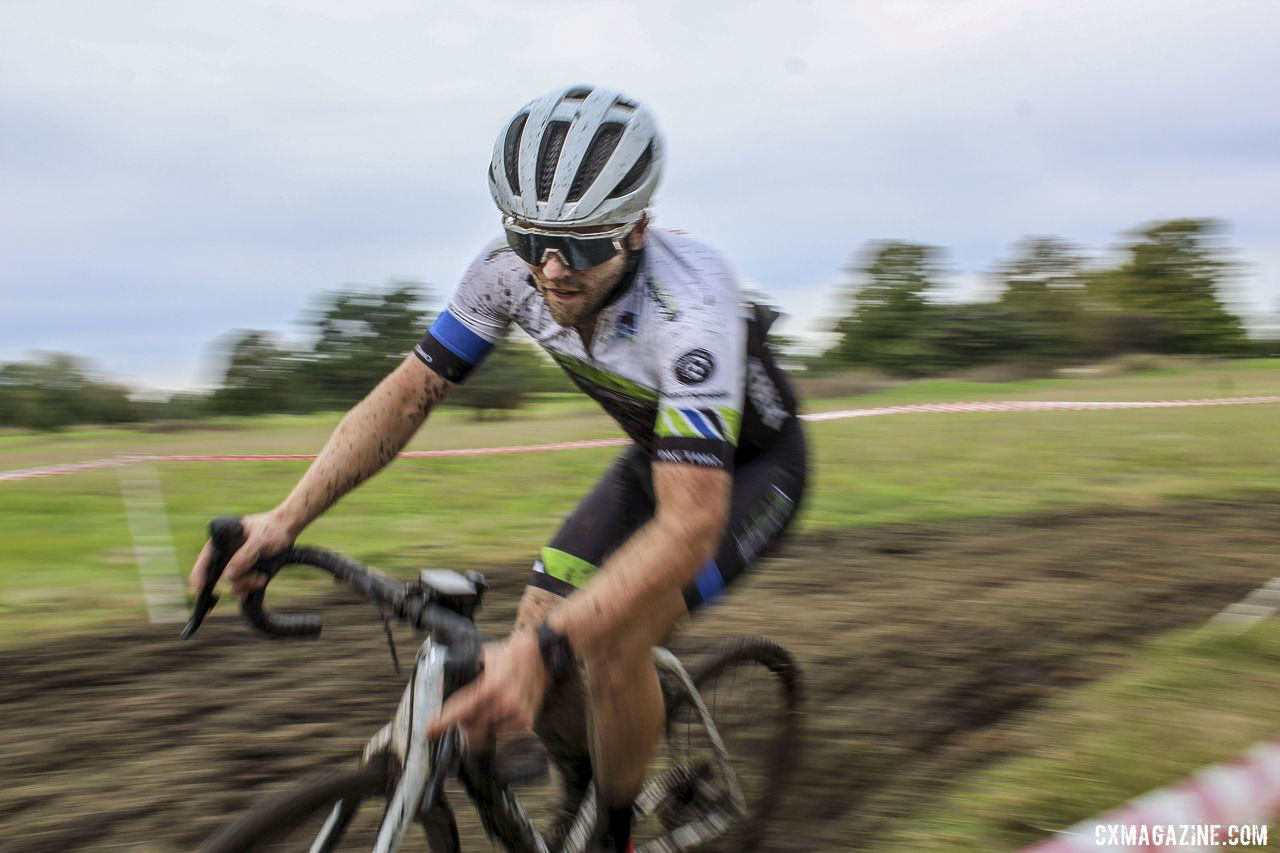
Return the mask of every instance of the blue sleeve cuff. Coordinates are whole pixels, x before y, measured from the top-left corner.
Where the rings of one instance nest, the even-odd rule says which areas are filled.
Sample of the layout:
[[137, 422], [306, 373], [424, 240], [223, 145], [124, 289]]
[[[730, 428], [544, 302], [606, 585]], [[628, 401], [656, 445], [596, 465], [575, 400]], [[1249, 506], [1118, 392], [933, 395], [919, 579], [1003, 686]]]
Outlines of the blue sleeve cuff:
[[469, 329], [447, 310], [440, 313], [430, 328], [429, 333], [438, 342], [455, 355], [474, 367], [484, 360], [495, 345]]

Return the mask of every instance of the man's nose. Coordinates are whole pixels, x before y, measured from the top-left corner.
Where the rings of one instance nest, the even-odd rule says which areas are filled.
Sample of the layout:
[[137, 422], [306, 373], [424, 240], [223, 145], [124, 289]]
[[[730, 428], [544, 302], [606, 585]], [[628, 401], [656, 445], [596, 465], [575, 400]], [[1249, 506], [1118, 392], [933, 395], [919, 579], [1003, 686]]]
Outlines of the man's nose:
[[572, 271], [570, 267], [566, 264], [558, 252], [551, 251], [547, 253], [545, 261], [542, 268], [542, 273], [544, 278], [550, 281], [559, 281], [565, 279]]

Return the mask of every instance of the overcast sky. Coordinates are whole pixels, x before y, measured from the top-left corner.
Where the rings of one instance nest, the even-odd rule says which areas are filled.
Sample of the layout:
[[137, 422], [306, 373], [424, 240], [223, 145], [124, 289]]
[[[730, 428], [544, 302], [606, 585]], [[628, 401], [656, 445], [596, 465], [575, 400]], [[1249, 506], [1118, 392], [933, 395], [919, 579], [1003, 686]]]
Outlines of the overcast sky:
[[1026, 0], [966, 2], [695, 2], [322, 2], [6, 0], [0, 8], [0, 361], [23, 359], [36, 349], [72, 351], [134, 387], [179, 389], [212, 382], [211, 343], [236, 328], [299, 334], [298, 320], [322, 291], [402, 277], [429, 281], [441, 300], [499, 223], [484, 180], [494, 138], [514, 109], [545, 90], [579, 81], [621, 88], [654, 108], [668, 141], [668, 169], [656, 203], [656, 225], [681, 227], [721, 249], [750, 284], [765, 290], [793, 315], [785, 331], [802, 334], [819, 329], [849, 258], [870, 239], [909, 239], [946, 247], [956, 294], [978, 293], [985, 273], [1023, 234], [1059, 234], [1101, 255], [1135, 225], [1184, 215], [1222, 217], [1246, 270], [1241, 305], [1254, 313], [1280, 308], [1280, 3], [1264, 0]]

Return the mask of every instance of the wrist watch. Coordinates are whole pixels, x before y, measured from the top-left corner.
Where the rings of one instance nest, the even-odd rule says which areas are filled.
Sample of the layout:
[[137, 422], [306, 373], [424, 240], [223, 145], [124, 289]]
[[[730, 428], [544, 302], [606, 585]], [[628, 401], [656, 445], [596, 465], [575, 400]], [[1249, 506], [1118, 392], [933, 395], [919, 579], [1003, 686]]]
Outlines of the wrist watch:
[[541, 656], [552, 683], [559, 685], [575, 670], [575, 659], [573, 650], [567, 638], [555, 631], [545, 621], [535, 630]]

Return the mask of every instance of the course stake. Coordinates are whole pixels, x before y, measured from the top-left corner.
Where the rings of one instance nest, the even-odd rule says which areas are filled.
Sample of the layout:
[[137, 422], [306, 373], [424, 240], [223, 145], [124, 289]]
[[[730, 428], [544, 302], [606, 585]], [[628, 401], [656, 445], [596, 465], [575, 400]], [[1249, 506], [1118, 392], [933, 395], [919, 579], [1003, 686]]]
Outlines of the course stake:
[[176, 552], [173, 545], [159, 479], [154, 465], [148, 462], [118, 467], [120, 486], [150, 623], [181, 623], [187, 620], [184, 589], [180, 577]]

